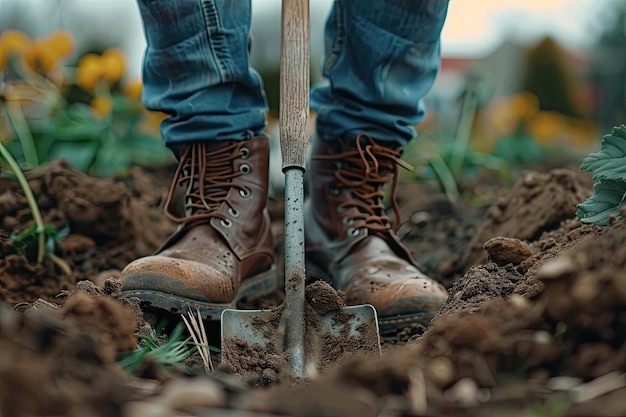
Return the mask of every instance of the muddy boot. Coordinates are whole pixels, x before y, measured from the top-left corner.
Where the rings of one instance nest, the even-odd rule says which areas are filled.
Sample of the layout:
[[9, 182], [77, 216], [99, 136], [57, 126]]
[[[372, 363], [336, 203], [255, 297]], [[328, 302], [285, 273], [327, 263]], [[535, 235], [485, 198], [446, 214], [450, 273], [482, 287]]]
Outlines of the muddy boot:
[[372, 304], [377, 310], [381, 334], [392, 334], [410, 326], [427, 326], [447, 298], [447, 292], [445, 288], [420, 272], [409, 250], [400, 242], [384, 209], [383, 202], [383, 186], [392, 179], [391, 197], [395, 216], [399, 220], [399, 212], [395, 198], [399, 166], [407, 166], [400, 158], [400, 152], [393, 148], [379, 145], [366, 135], [361, 135], [356, 139], [325, 142], [318, 139], [313, 139], [309, 169], [309, 187], [310, 197], [305, 206], [305, 217], [307, 272], [309, 279], [324, 279], [337, 289], [345, 291], [347, 305]]
[[[233, 308], [242, 297], [255, 297], [272, 291], [277, 285], [270, 221], [266, 206], [267, 195], [269, 146], [267, 138], [258, 137], [243, 141], [213, 141], [193, 143], [181, 148], [178, 168], [173, 179], [165, 207], [166, 216], [180, 224], [179, 228], [154, 255], [139, 259], [126, 266], [121, 275], [123, 293], [127, 296], [137, 297], [146, 305], [176, 313], [198, 306], [205, 317], [217, 319], [224, 308]], [[178, 185], [185, 189], [186, 212], [184, 217], [174, 216], [171, 208], [174, 192]]]

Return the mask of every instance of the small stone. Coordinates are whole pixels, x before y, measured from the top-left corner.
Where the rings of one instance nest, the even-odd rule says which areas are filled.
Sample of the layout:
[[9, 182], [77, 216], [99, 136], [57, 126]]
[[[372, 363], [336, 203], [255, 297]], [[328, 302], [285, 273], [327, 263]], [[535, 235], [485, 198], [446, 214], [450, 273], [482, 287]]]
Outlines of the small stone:
[[165, 385], [159, 399], [160, 402], [171, 409], [180, 410], [185, 410], [193, 408], [208, 407], [220, 407], [224, 405], [226, 401], [224, 393], [216, 382], [207, 378], [195, 378], [193, 379], [182, 379], [174, 380]]
[[597, 378], [587, 383], [582, 384], [575, 387], [570, 390], [571, 396], [573, 402], [581, 402], [588, 401], [606, 394], [613, 391], [626, 387], [626, 381], [625, 374], [614, 371]]
[[497, 237], [489, 240], [483, 245], [484, 250], [488, 253], [489, 257], [499, 266], [504, 266], [508, 264], [518, 265], [527, 259], [532, 255], [532, 251], [526, 243], [518, 239], [502, 237]]
[[509, 298], [508, 300], [509, 302], [515, 310], [520, 311], [525, 311], [529, 309], [530, 309], [531, 305], [528, 299], [528, 298], [518, 294], [512, 294]]
[[431, 214], [425, 211], [421, 211], [413, 214], [410, 218], [411, 223], [419, 228], [424, 228], [428, 223], [431, 219]]
[[546, 384], [547, 388], [553, 391], [568, 391], [581, 384], [582, 380], [578, 378], [563, 376], [554, 377], [549, 379]]
[[452, 361], [448, 357], [444, 356], [439, 356], [434, 358], [429, 362], [428, 369], [428, 375], [434, 382], [440, 386], [444, 386], [448, 384], [453, 380], [454, 376], [454, 369]]
[[476, 406], [479, 402], [479, 388], [476, 382], [470, 378], [463, 378], [446, 392], [446, 396], [457, 403], [462, 406]]
[[545, 263], [538, 272], [537, 277], [543, 280], [555, 279], [575, 271], [576, 266], [572, 259], [568, 256], [560, 256], [555, 259]]
[[552, 336], [547, 331], [539, 330], [540, 331], [536, 331], [533, 335], [533, 341], [539, 344], [547, 345], [551, 343], [552, 339]]
[[407, 396], [411, 412], [415, 415], [423, 415], [427, 413], [428, 409], [427, 392], [425, 379], [422, 371], [419, 367], [415, 367], [409, 370], [408, 375], [410, 384]]
[[264, 385], [268, 385], [278, 380], [278, 376], [277, 372], [273, 369], [269, 368], [265, 368], [267, 369], [264, 369], [261, 375], [261, 381]]

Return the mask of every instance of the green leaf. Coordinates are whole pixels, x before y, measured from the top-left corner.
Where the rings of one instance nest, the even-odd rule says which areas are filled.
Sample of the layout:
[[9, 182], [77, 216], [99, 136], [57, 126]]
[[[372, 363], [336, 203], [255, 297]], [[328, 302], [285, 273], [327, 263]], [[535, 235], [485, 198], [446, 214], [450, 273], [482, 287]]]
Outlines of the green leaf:
[[19, 254], [23, 254], [28, 246], [36, 247], [39, 234], [43, 233], [46, 238], [46, 253], [52, 253], [58, 240], [55, 240], [55, 236], [59, 233], [63, 232], [63, 229], [58, 233], [53, 225], [46, 225], [41, 228], [34, 223], [32, 223], [30, 227], [18, 234], [11, 234], [10, 238]]
[[581, 222], [595, 224], [601, 226], [609, 226], [611, 216], [621, 217], [620, 213], [623, 202], [626, 195], [626, 182], [622, 181], [613, 181], [607, 180], [607, 181], [595, 183], [593, 188], [594, 190], [593, 195], [583, 203], [577, 205], [577, 216]]
[[56, 141], [83, 141], [87, 140], [92, 141], [99, 141], [104, 133], [110, 126], [110, 122], [107, 118], [102, 119], [95, 117], [92, 110], [89, 106], [82, 104], [75, 104], [67, 108], [60, 110], [54, 117], [51, 129]]
[[47, 160], [51, 160], [66, 159], [71, 163], [74, 168], [82, 172], [87, 172], [92, 165], [96, 157], [100, 143], [94, 142], [68, 143], [70, 142], [56, 142], [50, 150]]
[[144, 342], [143, 346], [134, 351], [120, 354], [117, 361], [118, 365], [131, 373], [139, 369], [148, 358], [152, 358], [160, 367], [166, 370], [174, 366], [184, 366], [184, 361], [197, 349], [191, 342], [191, 338], [183, 339], [184, 326], [180, 322], [174, 329], [164, 344], [159, 344], [157, 331], [153, 330], [149, 336], [137, 336]]
[[150, 134], [135, 132], [131, 139], [124, 143], [131, 158], [135, 163], [145, 165], [157, 165], [174, 161], [173, 155], [170, 149], [163, 145], [163, 143], [161, 139]]
[[592, 172], [592, 178], [599, 181], [609, 180], [618, 181], [622, 181], [626, 180], [626, 125], [613, 128], [612, 133], [604, 136], [601, 142], [601, 147], [599, 152], [589, 154], [583, 161], [580, 167], [581, 170], [586, 170]]
[[110, 177], [112, 176], [122, 169], [131, 165], [132, 161], [129, 153], [121, 143], [114, 143], [110, 145], [102, 146], [98, 151], [94, 163], [88, 173], [101, 177]]
[[54, 253], [56, 247], [59, 242], [69, 235], [70, 231], [70, 226], [67, 222], [64, 227], [58, 230], [55, 230], [54, 226], [48, 225], [44, 227], [46, 235], [46, 243], [45, 245], [47, 254]]
[[518, 132], [502, 138], [498, 140], [492, 154], [493, 155], [507, 161], [519, 163], [526, 163], [540, 161], [545, 158], [545, 153], [542, 147], [536, 142], [532, 136], [524, 132]]

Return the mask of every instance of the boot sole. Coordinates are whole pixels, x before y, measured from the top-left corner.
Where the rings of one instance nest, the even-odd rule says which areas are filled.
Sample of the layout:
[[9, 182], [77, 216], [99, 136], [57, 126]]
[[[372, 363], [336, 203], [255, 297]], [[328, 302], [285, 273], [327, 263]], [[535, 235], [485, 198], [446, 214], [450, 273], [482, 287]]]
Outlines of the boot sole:
[[233, 301], [226, 303], [217, 303], [207, 302], [157, 291], [143, 289], [139, 290], [127, 290], [122, 292], [125, 297], [135, 297], [139, 299], [142, 307], [163, 310], [175, 314], [182, 314], [188, 311], [194, 311], [198, 308], [202, 317], [208, 320], [214, 320], [219, 321], [223, 310], [228, 309], [236, 309], [238, 302], [245, 298], [251, 299], [255, 299], [268, 294], [274, 291], [278, 288], [278, 277], [275, 266], [268, 270], [243, 281]]
[[[384, 338], [392, 338], [399, 333], [408, 328], [418, 328], [420, 327], [427, 328], [430, 321], [426, 318], [427, 312], [415, 312], [404, 314], [388, 316], [382, 316], [377, 310], [378, 317], [379, 334]], [[316, 264], [311, 262], [306, 262], [306, 266], [307, 284], [317, 280], [322, 280], [334, 287], [331, 276], [323, 268]]]

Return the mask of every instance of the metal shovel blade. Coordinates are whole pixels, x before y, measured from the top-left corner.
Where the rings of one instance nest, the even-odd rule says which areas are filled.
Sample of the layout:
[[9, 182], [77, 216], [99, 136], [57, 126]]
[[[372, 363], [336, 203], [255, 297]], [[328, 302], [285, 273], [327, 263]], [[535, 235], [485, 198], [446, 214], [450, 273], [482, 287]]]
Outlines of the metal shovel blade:
[[[303, 355], [300, 357], [289, 352], [289, 336], [291, 329], [287, 328], [289, 321], [289, 312], [282, 306], [275, 310], [241, 310], [229, 309], [223, 311], [221, 323], [222, 343], [222, 361], [229, 364], [242, 364], [240, 356], [250, 352], [255, 352], [277, 358], [289, 368], [302, 369], [303, 375], [297, 375], [292, 372], [292, 376], [312, 376], [323, 370], [329, 365], [357, 354], [361, 354], [379, 356], [381, 351], [376, 311], [372, 305], [349, 306], [322, 314], [317, 313], [310, 305], [305, 305], [304, 317]], [[237, 369], [243, 374], [254, 373], [255, 369]]]

